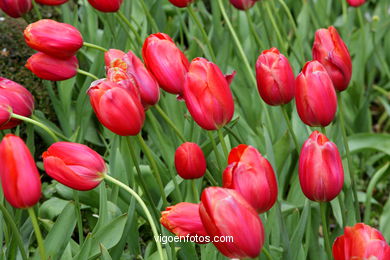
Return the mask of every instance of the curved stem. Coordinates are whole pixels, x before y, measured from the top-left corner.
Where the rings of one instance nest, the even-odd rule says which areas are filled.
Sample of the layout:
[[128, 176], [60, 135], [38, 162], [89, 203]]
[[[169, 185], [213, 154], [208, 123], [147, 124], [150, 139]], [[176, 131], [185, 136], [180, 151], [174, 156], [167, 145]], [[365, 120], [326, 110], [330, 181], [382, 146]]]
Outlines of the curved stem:
[[168, 116], [164, 111], [159, 105], [155, 105], [154, 107], [157, 111], [168, 124], [174, 131], [178, 137], [179, 137], [182, 142], [186, 142], [186, 140], [182, 133], [180, 131]]
[[298, 141], [296, 136], [293, 130], [293, 128], [291, 122], [287, 113], [285, 105], [281, 105], [281, 109], [286, 122], [291, 136], [295, 145], [296, 150], [299, 156], [300, 150], [300, 149]]
[[332, 258], [332, 253], [330, 243], [329, 231], [327, 222], [327, 218], [326, 213], [327, 203], [325, 202], [320, 202], [320, 208], [322, 223], [322, 227], [324, 238], [326, 252], [329, 260], [333, 259]]
[[28, 258], [26, 252], [24, 248], [23, 242], [19, 231], [12, 217], [2, 203], [0, 203], [0, 209], [2, 213], [5, 220], [12, 231], [13, 233], [13, 235], [20, 250], [21, 255], [23, 260], [27, 260]]
[[116, 14], [119, 19], [121, 19], [128, 27], [133, 33], [140, 45], [144, 44], [139, 34], [132, 24], [131, 23], [121, 11], [118, 11]]
[[[104, 178], [108, 181], [112, 182], [113, 184], [117, 185], [125, 190], [135, 198], [140, 205], [143, 210], [144, 211], [152, 230], [153, 234], [156, 238], [159, 236], [156, 226], [152, 217], [147, 207], [141, 197], [132, 189], [123, 183], [108, 175], [105, 175]], [[156, 240], [155, 239], [157, 247], [159, 253], [160, 259], [165, 259], [162, 248], [161, 244]]]
[[144, 1], [146, 0], [141, 0], [138, 2], [142, 4], [141, 5], [144, 11], [146, 16], [147, 16], [147, 18], [151, 24], [153, 29], [155, 32], [159, 32], [159, 29], [155, 21], [151, 15], [150, 11], [149, 13], [149, 9], [146, 5]]
[[262, 251], [268, 260], [272, 260], [273, 259], [271, 255], [267, 249], [263, 246]]
[[30, 216], [31, 220], [34, 230], [38, 245], [39, 249], [40, 257], [42, 260], [46, 260], [47, 259], [42, 236], [37, 219], [33, 208], [29, 208], [27, 209]]
[[199, 199], [199, 195], [196, 185], [195, 179], [192, 179], [191, 182], [192, 189], [194, 197], [195, 203], [198, 203]]
[[228, 149], [224, 138], [223, 133], [221, 129], [218, 129], [217, 132], [218, 132], [218, 136], [220, 140], [224, 154], [226, 159], [228, 158]]
[[218, 182], [216, 181], [208, 169], [206, 169], [206, 173], [205, 175], [206, 177], [210, 182], [212, 186], [219, 186]]
[[77, 69], [77, 73], [78, 73], [85, 76], [93, 78], [95, 80], [99, 80], [99, 78], [93, 74], [83, 70], [79, 69]]
[[92, 48], [103, 52], [107, 52], [108, 50], [105, 48], [101, 46], [86, 42], [83, 42], [83, 46], [90, 48]]

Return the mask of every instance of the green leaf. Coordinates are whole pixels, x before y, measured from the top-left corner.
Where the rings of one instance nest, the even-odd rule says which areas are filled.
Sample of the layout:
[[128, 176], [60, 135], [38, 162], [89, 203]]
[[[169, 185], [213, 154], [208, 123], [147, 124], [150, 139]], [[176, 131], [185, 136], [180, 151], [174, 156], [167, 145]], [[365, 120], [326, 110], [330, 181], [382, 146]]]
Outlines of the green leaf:
[[354, 153], [359, 152], [365, 150], [376, 150], [387, 154], [390, 155], [390, 135], [388, 134], [369, 134], [366, 133], [362, 134], [358, 134], [350, 136], [349, 137], [349, 141], [348, 141], [351, 153]]

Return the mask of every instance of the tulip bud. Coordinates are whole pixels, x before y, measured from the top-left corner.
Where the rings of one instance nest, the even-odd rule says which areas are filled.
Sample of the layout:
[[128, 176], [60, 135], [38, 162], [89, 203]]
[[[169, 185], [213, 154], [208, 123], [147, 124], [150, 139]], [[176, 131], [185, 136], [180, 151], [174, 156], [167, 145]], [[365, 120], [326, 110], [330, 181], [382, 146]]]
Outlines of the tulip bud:
[[332, 142], [323, 134], [317, 131], [314, 131], [303, 145], [299, 160], [299, 179], [302, 190], [306, 197], [313, 201], [322, 202], [328, 202], [334, 199], [342, 190], [344, 182], [344, 172], [341, 158], [337, 146]]
[[145, 117], [145, 113], [137, 94], [115, 83], [108, 80], [99, 80], [94, 82], [93, 82], [87, 93], [90, 97], [90, 101], [97, 117], [102, 124], [110, 130], [115, 133], [122, 136], [136, 135], [141, 131]]
[[18, 18], [29, 12], [32, 8], [32, 4], [31, 0], [0, 0], [0, 9], [8, 15], [14, 18]]
[[44, 152], [42, 156], [45, 170], [48, 175], [59, 182], [73, 189], [84, 191], [92, 189], [99, 185], [107, 171], [105, 163], [102, 157], [96, 152], [87, 146], [82, 144], [67, 142], [57, 142], [50, 146], [46, 152]]
[[173, 5], [177, 7], [182, 8], [186, 7], [191, 4], [194, 0], [169, 0], [169, 2], [173, 4]]
[[121, 70], [127, 71], [127, 65], [123, 59], [126, 54], [122, 51], [117, 49], [111, 49], [106, 52], [104, 57], [105, 59], [105, 63], [106, 69], [117, 67], [123, 69]]
[[207, 130], [215, 130], [220, 128], [229, 123], [233, 116], [234, 112], [234, 103], [232, 94], [229, 86], [229, 82], [218, 67], [217, 65], [203, 58], [196, 58], [191, 63], [186, 79], [184, 87], [184, 97], [187, 108], [198, 125]]
[[282, 54], [280, 54], [279, 50], [275, 48], [271, 48], [270, 50], [265, 50], [258, 58], [256, 65], [257, 84], [259, 93], [263, 100], [270, 105], [276, 105], [287, 104], [294, 98], [295, 90], [295, 80], [293, 71], [287, 58]]
[[9, 106], [8, 101], [8, 100], [1, 96], [0, 97], [0, 129], [10, 121], [11, 117], [12, 108]]
[[216, 236], [232, 237], [232, 240], [221, 242], [212, 242], [221, 253], [230, 258], [244, 258], [249, 257], [253, 258], [258, 256], [264, 243], [264, 230], [262, 222], [255, 211], [251, 206], [239, 193], [234, 190], [217, 187], [209, 187], [202, 192], [199, 212], [201, 219], [206, 231], [210, 237]]
[[102, 12], [117, 12], [120, 8], [123, 1], [124, 0], [88, 0], [88, 1], [92, 7], [93, 6], [96, 9]]
[[196, 143], [186, 142], [178, 147], [175, 153], [175, 164], [176, 170], [180, 177], [184, 179], [194, 179], [202, 177], [205, 173], [206, 169], [206, 160], [203, 152], [200, 147]]
[[135, 78], [130, 75], [130, 76], [124, 71], [120, 68], [119, 67], [116, 67], [108, 69], [107, 73], [107, 77], [108, 81], [110, 81], [116, 83], [123, 88], [135, 94], [138, 98], [139, 100], [140, 96], [139, 89], [135, 81]]
[[318, 60], [326, 69], [337, 91], [342, 91], [347, 88], [351, 78], [352, 72], [352, 63], [350, 55], [347, 47], [343, 41], [335, 28], [332, 26], [327, 29], [320, 29], [316, 31], [312, 52], [314, 60]]
[[347, 1], [349, 5], [354, 7], [358, 7], [362, 5], [367, 1], [365, 0], [347, 0]]
[[242, 144], [232, 149], [229, 155], [228, 161], [228, 165], [223, 174], [223, 187], [233, 189], [240, 193], [252, 206], [259, 213], [265, 212], [272, 208], [277, 199], [278, 189], [276, 177], [273, 169], [271, 165], [254, 147]]
[[28, 148], [21, 138], [11, 134], [7, 134], [0, 143], [0, 176], [4, 195], [7, 201], [15, 208], [28, 208], [33, 206], [39, 201], [41, 194], [41, 182], [39, 173], [33, 158]]
[[188, 60], [167, 34], [161, 33], [157, 33], [149, 36], [145, 41], [142, 50], [142, 54], [145, 64], [148, 69], [155, 77], [161, 88], [170, 93], [175, 94], [182, 95], [184, 84], [186, 74], [188, 70], [189, 64]]
[[[3, 118], [8, 116], [9, 118], [9, 113], [12, 112], [19, 115], [27, 117], [31, 116], [34, 108], [34, 99], [31, 93], [25, 88], [19, 84], [13, 81], [0, 77], [0, 103], [3, 107]], [[0, 130], [10, 129], [18, 125], [22, 121], [12, 118], [9, 120], [5, 120], [7, 119], [0, 120]]]
[[190, 203], [186, 202], [181, 202], [176, 205], [168, 207], [161, 214], [160, 223], [168, 230], [174, 234], [181, 237], [191, 236], [197, 236], [198, 243], [205, 243], [206, 241], [203, 242], [199, 236], [205, 237], [207, 234], [202, 223], [199, 213], [199, 204]]
[[53, 20], [47, 19], [43, 19], [38, 21], [27, 26], [24, 32], [24, 37], [27, 44], [32, 48], [38, 51], [54, 57], [62, 59], [66, 59], [70, 58], [75, 55], [78, 50], [83, 46], [83, 41], [82, 36], [78, 30], [71, 25], [65, 23], [61, 23]]
[[362, 223], [358, 223], [351, 227], [345, 227], [343, 235], [337, 237], [333, 245], [333, 256], [335, 260], [350, 260], [354, 259], [358, 260], [362, 259], [373, 260], [386, 260], [390, 259], [390, 247], [385, 240], [382, 234], [378, 230], [367, 225]]
[[71, 57], [66, 59], [59, 59], [41, 52], [38, 52], [30, 57], [27, 61], [25, 66], [31, 71], [38, 77], [46, 80], [57, 81], [61, 81], [69, 79], [76, 76], [78, 67], [78, 61], [75, 55]]
[[47, 5], [54, 6], [63, 4], [69, 1], [67, 0], [35, 0], [35, 2], [43, 5]]
[[258, 0], [230, 0], [230, 3], [236, 8], [240, 10], [246, 10], [251, 8]]
[[331, 80], [326, 70], [323, 65], [317, 61], [311, 61], [306, 63], [302, 71], [298, 76], [296, 80], [296, 103], [297, 111], [302, 121], [309, 126], [322, 126], [324, 127], [330, 124], [334, 118], [337, 108], [337, 96]]

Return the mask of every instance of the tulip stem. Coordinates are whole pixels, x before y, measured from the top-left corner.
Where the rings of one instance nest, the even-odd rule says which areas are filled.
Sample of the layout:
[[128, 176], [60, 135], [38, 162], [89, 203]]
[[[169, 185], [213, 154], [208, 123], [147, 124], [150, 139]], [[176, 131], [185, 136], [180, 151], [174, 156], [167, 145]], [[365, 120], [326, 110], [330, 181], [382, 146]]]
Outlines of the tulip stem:
[[342, 134], [345, 149], [347, 158], [348, 166], [348, 170], [351, 181], [351, 185], [354, 201], [355, 209], [356, 221], [359, 222], [361, 221], [360, 214], [359, 203], [357, 195], [356, 186], [355, 175], [353, 171], [352, 158], [351, 158], [347, 135], [345, 126], [344, 115], [344, 110], [342, 97], [340, 93], [338, 93], [339, 115], [340, 123]]
[[151, 14], [148, 7], [146, 6], [145, 1], [146, 0], [142, 0], [137, 2], [141, 3], [141, 5], [144, 11], [146, 16], [147, 16], [147, 18], [151, 24], [153, 29], [156, 32], [154, 33], [159, 32], [159, 29], [155, 21], [151, 15]]
[[77, 219], [77, 223], [79, 239], [79, 244], [82, 245], [84, 241], [83, 227], [82, 220], [80, 204], [78, 191], [74, 190], [73, 191], [73, 195], [75, 202], [75, 207]]
[[105, 48], [101, 46], [86, 42], [83, 42], [83, 46], [90, 48], [92, 48], [103, 52], [107, 52], [108, 50]]
[[[154, 237], [158, 237], [159, 235], [155, 224], [150, 212], [149, 211], [146, 205], [140, 196], [132, 189], [123, 183], [114, 178], [109, 175], [105, 175], [104, 178], [108, 181], [122, 188], [132, 195], [137, 201], [140, 205], [145, 213], [151, 227]], [[161, 244], [159, 243], [157, 239], [155, 239], [160, 259], [165, 259], [162, 248]]]
[[206, 173], [205, 175], [207, 179], [208, 179], [212, 186], [219, 186], [219, 185], [212, 175], [208, 169], [206, 169]]
[[281, 109], [286, 122], [291, 136], [295, 145], [296, 150], [299, 156], [300, 152], [300, 148], [299, 145], [298, 140], [293, 130], [293, 128], [291, 122], [287, 113], [287, 111], [285, 105], [281, 105]]
[[264, 2], [265, 8], [268, 15], [270, 19], [272, 26], [273, 26], [277, 36], [279, 42], [281, 47], [282, 47], [283, 52], [286, 52], [286, 48], [287, 49], [284, 43], [286, 41], [284, 41], [280, 31], [278, 27], [274, 17], [271, 10], [269, 2], [265, 1]]
[[330, 243], [329, 229], [328, 228], [326, 212], [327, 208], [327, 203], [325, 202], [320, 202], [320, 210], [322, 222], [322, 228], [324, 239], [324, 243], [327, 255], [329, 260], [333, 259], [332, 258], [332, 253]]
[[39, 249], [40, 257], [42, 260], [46, 260], [47, 259], [46, 256], [43, 239], [42, 236], [36, 216], [33, 208], [31, 207], [27, 209], [32, 223], [37, 241]]
[[262, 249], [262, 251], [268, 260], [272, 260], [273, 259], [269, 251], [263, 246]]
[[199, 19], [195, 13], [191, 5], [190, 4], [187, 8], [188, 11], [191, 16], [196, 24], [202, 35], [207, 46], [209, 50], [209, 53], [213, 62], [216, 62], [216, 57], [210, 42], [209, 38], [204, 29]]
[[83, 70], [79, 69], [77, 69], [77, 73], [82, 74], [80, 75], [85, 75], [85, 76], [93, 78], [95, 80], [99, 80], [99, 78], [93, 74]]
[[208, 135], [213, 148], [219, 169], [221, 171], [223, 170], [220, 156], [219, 151], [218, 151], [216, 143], [211, 131], [207, 131], [207, 133]]
[[176, 126], [164, 111], [159, 105], [156, 105], [154, 106], [157, 111], [168, 124], [174, 131], [178, 137], [179, 137], [182, 142], [186, 142], [186, 140], [185, 138]]
[[140, 45], [144, 44], [139, 34], [135, 28], [131, 23], [121, 11], [118, 11], [116, 14], [118, 18], [122, 20], [128, 27], [133, 33]]
[[34, 0], [32, 1], [34, 12], [36, 13], [38, 20], [41, 20], [42, 18], [42, 16], [38, 6], [36, 2]]
[[221, 129], [219, 129], [217, 130], [221, 145], [222, 145], [222, 147], [226, 160], [228, 156], [228, 149], [224, 138], [223, 133]]
[[23, 260], [27, 260], [28, 259], [23, 243], [20, 233], [14, 221], [14, 220], [5, 207], [1, 202], [0, 204], [0, 209], [2, 213], [3, 217], [6, 221], [11, 230], [12, 230], [13, 236], [17, 243], [20, 250], [21, 255]]
[[255, 27], [253, 23], [252, 18], [249, 12], [249, 10], [245, 10], [246, 17], [249, 25], [250, 30], [258, 46], [257, 47], [261, 49], [261, 50], [265, 48], [264, 46], [265, 46], [263, 42], [261, 40], [256, 31]]
[[322, 126], [321, 127], [321, 132], [326, 136], [327, 135], [326, 128]]
[[196, 181], [197, 180], [193, 179], [191, 181], [192, 190], [193, 190], [194, 199], [195, 203], [198, 203], [199, 199], [199, 195], [196, 185]]

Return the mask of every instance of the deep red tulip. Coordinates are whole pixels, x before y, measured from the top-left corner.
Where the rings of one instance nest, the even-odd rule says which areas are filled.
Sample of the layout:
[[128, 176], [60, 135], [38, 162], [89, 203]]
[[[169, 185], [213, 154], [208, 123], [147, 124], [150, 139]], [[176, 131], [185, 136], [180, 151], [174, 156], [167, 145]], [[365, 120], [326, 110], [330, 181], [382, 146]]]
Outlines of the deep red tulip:
[[76, 28], [71, 25], [65, 23], [61, 23], [53, 20], [47, 19], [43, 19], [38, 21], [27, 26], [24, 32], [24, 37], [27, 44], [32, 48], [40, 52], [50, 55], [54, 57], [63, 59], [67, 59], [75, 55], [75, 54], [83, 45], [83, 39], [81, 34]]
[[92, 84], [88, 91], [88, 95], [90, 96], [90, 101], [97, 117], [102, 124], [110, 130], [115, 133], [122, 136], [136, 135], [141, 131], [145, 118], [145, 114], [138, 95], [128, 89], [122, 87], [118, 84], [107, 80], [99, 80], [92, 83]]
[[230, 3], [236, 8], [240, 10], [246, 10], [251, 8], [258, 0], [230, 0]]
[[328, 202], [334, 199], [342, 190], [344, 182], [344, 174], [342, 162], [337, 146], [332, 142], [323, 134], [317, 131], [314, 131], [303, 145], [299, 160], [299, 179], [302, 190], [306, 197], [313, 201], [322, 202]]
[[54, 6], [63, 4], [69, 1], [70, 0], [34, 0], [38, 3], [43, 5], [47, 5]]
[[333, 256], [335, 260], [390, 260], [390, 247], [385, 240], [382, 234], [378, 230], [367, 225], [362, 223], [358, 223], [351, 227], [345, 227], [343, 235], [337, 237], [333, 245]]
[[207, 130], [215, 130], [220, 128], [229, 123], [233, 116], [234, 112], [234, 103], [232, 94], [229, 85], [232, 78], [231, 75], [229, 80], [225, 77], [217, 65], [203, 58], [196, 58], [191, 63], [186, 79], [184, 87], [184, 97], [187, 108], [198, 125]]
[[46, 173], [51, 177], [61, 183], [73, 189], [80, 190], [90, 190], [99, 185], [107, 171], [105, 163], [102, 157], [96, 152], [87, 146], [82, 144], [67, 142], [57, 142], [50, 146], [46, 152], [44, 152], [42, 156]]
[[0, 143], [0, 176], [4, 195], [7, 201], [15, 208], [26, 208], [34, 206], [39, 201], [41, 194], [41, 183], [40, 176], [33, 158], [28, 148], [22, 139], [12, 134], [7, 134]]
[[30, 0], [0, 0], [0, 9], [8, 15], [14, 18], [18, 18], [29, 12], [32, 8], [32, 1]]
[[347, 2], [350, 6], [357, 7], [362, 5], [367, 1], [365, 0], [347, 0]]
[[302, 121], [309, 126], [322, 126], [324, 127], [330, 124], [334, 118], [337, 108], [337, 96], [332, 81], [323, 65], [317, 61], [311, 61], [306, 63], [302, 71], [298, 76], [296, 80], [296, 103], [297, 111]]
[[10, 121], [11, 117], [12, 109], [7, 99], [1, 96], [0, 97], [0, 129]]
[[265, 102], [270, 105], [276, 105], [287, 104], [294, 98], [295, 90], [295, 79], [293, 71], [288, 59], [275, 48], [271, 48], [271, 49], [263, 51], [261, 55], [258, 58], [256, 65], [257, 86], [260, 95]]
[[249, 257], [253, 258], [258, 256], [264, 243], [264, 230], [262, 222], [253, 208], [239, 193], [234, 190], [217, 187], [209, 187], [204, 190], [201, 196], [201, 202], [199, 210], [202, 222], [208, 235], [212, 237], [217, 236], [225, 236], [225, 238], [232, 236], [233, 240], [222, 242], [213, 242], [214, 244], [221, 253], [230, 258], [242, 258]]
[[59, 59], [41, 52], [38, 52], [30, 57], [27, 61], [25, 66], [37, 76], [42, 79], [54, 81], [60, 81], [69, 79], [73, 77], [77, 74], [78, 65], [78, 61], [75, 55], [71, 57], [66, 59]]
[[[174, 234], [178, 236], [201, 236], [205, 237], [207, 234], [202, 223], [199, 213], [199, 204], [184, 202], [175, 205], [167, 207], [166, 210], [161, 213], [160, 223], [168, 230]], [[202, 241], [198, 237], [198, 243]]]
[[124, 55], [125, 57], [126, 53], [120, 50], [116, 49], [109, 49], [105, 54], [104, 59], [105, 57], [105, 63], [106, 69], [117, 67], [123, 69], [121, 70], [127, 71], [127, 67], [128, 67], [124, 60]]
[[161, 33], [157, 33], [149, 36], [145, 41], [142, 50], [142, 54], [145, 64], [148, 69], [155, 77], [161, 88], [170, 93], [175, 94], [182, 95], [184, 84], [186, 74], [188, 70], [189, 64], [188, 60], [167, 34]]
[[[19, 84], [13, 81], [0, 77], [0, 103], [3, 107], [3, 116], [5, 116], [4, 108], [10, 112], [27, 117], [31, 116], [34, 108], [34, 99], [31, 93], [25, 88]], [[0, 120], [0, 130], [9, 129], [14, 127], [18, 125], [21, 121], [13, 118], [6, 122]]]
[[183, 8], [186, 7], [191, 4], [194, 0], [170, 0], [168, 1], [177, 7]]
[[314, 60], [317, 60], [324, 65], [337, 91], [342, 91], [347, 88], [351, 78], [352, 72], [352, 63], [349, 51], [336, 29], [332, 26], [327, 29], [320, 29], [316, 31], [312, 52]]
[[124, 0], [88, 0], [88, 1], [92, 7], [93, 6], [96, 9], [102, 12], [117, 12], [120, 8], [123, 1]]
[[206, 160], [203, 152], [197, 143], [185, 142], [176, 149], [175, 156], [175, 164], [176, 170], [180, 177], [184, 179], [194, 179], [202, 177], [205, 173], [206, 169]]
[[223, 174], [223, 187], [233, 189], [240, 193], [252, 206], [259, 213], [265, 212], [272, 208], [277, 199], [278, 189], [276, 177], [273, 169], [269, 161], [262, 156], [254, 147], [242, 144], [231, 150], [228, 160], [228, 165]]
[[128, 90], [134, 94], [140, 99], [140, 95], [138, 86], [137, 85], [134, 77], [126, 73], [125, 71], [118, 67], [114, 67], [107, 70], [107, 79], [112, 82], [116, 83], [122, 87]]

